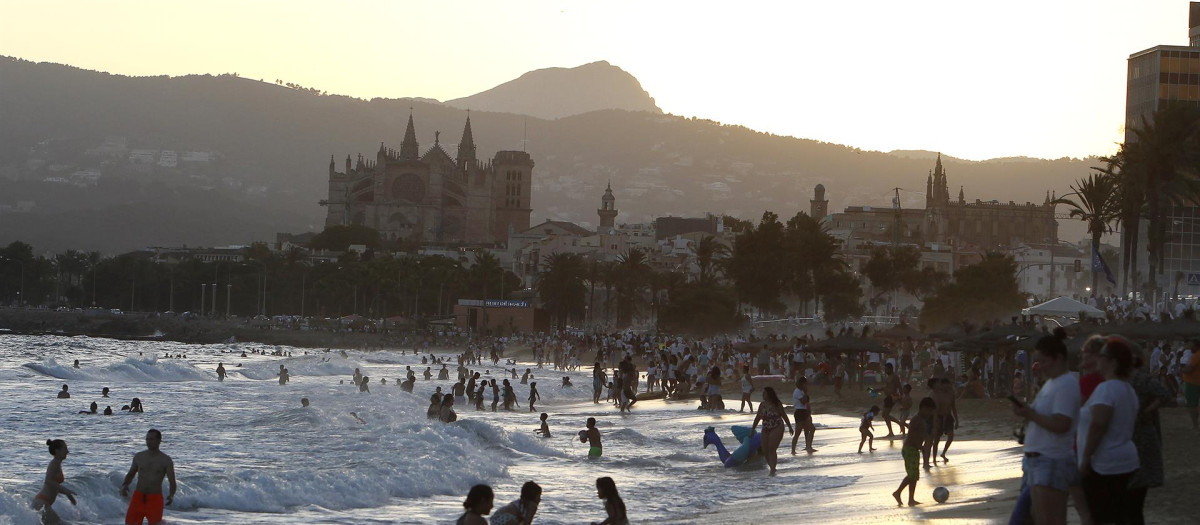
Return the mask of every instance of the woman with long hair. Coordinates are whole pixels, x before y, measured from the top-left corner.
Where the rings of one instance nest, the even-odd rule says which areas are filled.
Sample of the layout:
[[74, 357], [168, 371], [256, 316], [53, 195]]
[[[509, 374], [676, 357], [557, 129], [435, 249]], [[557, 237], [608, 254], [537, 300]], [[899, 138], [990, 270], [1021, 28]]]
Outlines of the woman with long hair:
[[1130, 379], [1130, 383], [1138, 397], [1140, 407], [1132, 438], [1141, 466], [1131, 479], [1129, 484], [1130, 494], [1126, 515], [1126, 523], [1133, 525], [1144, 525], [1144, 504], [1149, 488], [1160, 487], [1164, 484], [1164, 469], [1161, 430], [1158, 409], [1163, 403], [1174, 399], [1152, 370], [1150, 364], [1145, 362], [1144, 351], [1135, 352], [1134, 361], [1135, 369]]
[[613, 478], [605, 476], [597, 479], [596, 484], [599, 498], [605, 501], [605, 510], [607, 515], [606, 519], [600, 522], [592, 522], [591, 525], [629, 525], [626, 508], [618, 492]]
[[45, 441], [50, 453], [53, 457], [48, 467], [42, 489], [35, 497], [32, 504], [33, 509], [42, 511], [43, 523], [60, 523], [60, 519], [51, 507], [60, 493], [66, 496], [72, 505], [76, 505], [75, 493], [63, 485], [65, 478], [62, 469], [62, 463], [69, 452], [66, 442], [60, 439]]
[[772, 387], [764, 387], [762, 395], [762, 399], [751, 429], [752, 433], [756, 429], [760, 421], [763, 423], [762, 452], [770, 468], [770, 475], [776, 475], [777, 449], [783, 438], [783, 424], [788, 427], [789, 433], [794, 434], [790, 418], [786, 417], [782, 403]]
[[522, 486], [519, 499], [512, 502], [496, 510], [490, 519], [490, 525], [527, 525], [531, 524], [540, 504], [542, 489], [538, 484], [532, 481], [528, 481]]
[[493, 508], [494, 494], [490, 486], [482, 484], [472, 486], [462, 506], [467, 510], [456, 520], [455, 525], [488, 525], [488, 522], [482, 517], [489, 514]]
[[707, 393], [709, 410], [723, 410], [726, 409], [721, 396], [722, 382], [722, 374], [719, 366], [713, 366], [709, 372], [706, 380], [707, 386]]
[[1084, 491], [1093, 520], [1097, 525], [1124, 523], [1130, 492], [1128, 488], [1129, 481], [1140, 466], [1138, 453], [1132, 439], [1135, 424], [1139, 410], [1139, 400], [1134, 388], [1128, 381], [1133, 365], [1133, 345], [1122, 336], [1110, 336], [1099, 354], [1099, 370], [1106, 379], [1095, 390], [1081, 409], [1079, 418], [1078, 461]]

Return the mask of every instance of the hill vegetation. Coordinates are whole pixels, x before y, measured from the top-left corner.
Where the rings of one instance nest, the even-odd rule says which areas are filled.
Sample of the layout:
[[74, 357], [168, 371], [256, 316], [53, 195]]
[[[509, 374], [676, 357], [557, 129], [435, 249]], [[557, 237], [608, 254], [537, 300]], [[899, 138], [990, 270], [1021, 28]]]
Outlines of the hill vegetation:
[[[112, 252], [159, 244], [240, 244], [269, 239], [275, 231], [315, 231], [322, 225], [330, 154], [341, 171], [346, 155], [373, 157], [381, 142], [398, 148], [409, 112], [413, 113], [422, 150], [432, 146], [435, 132], [441, 130], [443, 147], [453, 152], [467, 112], [425, 99], [358, 99], [230, 75], [138, 78], [0, 57], [0, 244], [19, 239], [33, 242], [38, 250], [95, 249]], [[892, 188], [901, 187], [902, 207], [923, 207], [925, 179], [932, 161], [759, 132], [743, 127], [646, 111], [601, 110], [549, 120], [517, 114], [480, 111], [472, 107], [471, 118], [480, 158], [489, 158], [498, 150], [525, 149], [534, 157], [533, 220], [568, 220], [590, 228], [598, 222], [595, 211], [606, 184], [612, 181], [620, 222], [640, 222], [664, 215], [695, 216], [708, 212], [756, 220], [768, 208], [787, 216], [808, 209], [814, 185], [825, 184], [831, 212], [848, 205], [889, 205]], [[1047, 188], [1065, 188], [1096, 162], [1086, 159], [969, 162], [942, 156], [952, 185], [964, 184], [967, 199], [1043, 202]], [[131, 166], [129, 155], [132, 150], [213, 152], [214, 158], [202, 168]], [[88, 168], [101, 172], [97, 183], [88, 187], [45, 181]]]

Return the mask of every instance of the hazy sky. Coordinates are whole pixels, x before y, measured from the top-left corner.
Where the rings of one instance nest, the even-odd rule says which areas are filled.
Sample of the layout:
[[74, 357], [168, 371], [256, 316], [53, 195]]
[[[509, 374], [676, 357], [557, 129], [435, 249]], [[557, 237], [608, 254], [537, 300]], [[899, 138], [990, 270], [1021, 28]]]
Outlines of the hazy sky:
[[794, 0], [784, 2], [612, 1], [495, 1], [430, 0], [421, 2], [372, 0], [302, 1], [4, 1], [0, 3], [0, 54], [38, 61], [49, 61], [123, 74], [146, 75], [236, 72], [247, 78], [277, 79], [362, 98], [420, 96], [444, 100], [474, 94], [534, 69], [607, 60], [634, 74], [666, 112], [746, 125], [754, 129], [877, 150], [926, 149], [972, 159], [1023, 155], [1050, 158], [1111, 153], [1122, 136], [1127, 56], [1158, 44], [1186, 45], [1188, 2], [1177, 0], [842, 1]]

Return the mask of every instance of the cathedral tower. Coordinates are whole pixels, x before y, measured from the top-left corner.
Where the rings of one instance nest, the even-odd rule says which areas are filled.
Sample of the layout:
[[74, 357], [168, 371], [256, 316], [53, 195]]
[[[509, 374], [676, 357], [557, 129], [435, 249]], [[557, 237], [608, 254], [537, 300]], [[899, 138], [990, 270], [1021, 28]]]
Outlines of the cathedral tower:
[[817, 184], [814, 189], [814, 196], [810, 203], [810, 217], [817, 221], [822, 221], [828, 214], [828, 202], [825, 197], [825, 187], [821, 184]]
[[597, 210], [600, 220], [600, 224], [596, 233], [606, 233], [614, 229], [615, 225], [615, 218], [618, 214], [618, 210], [615, 207], [615, 198], [611, 189], [611, 183], [609, 183], [602, 198], [602, 204], [601, 208]]

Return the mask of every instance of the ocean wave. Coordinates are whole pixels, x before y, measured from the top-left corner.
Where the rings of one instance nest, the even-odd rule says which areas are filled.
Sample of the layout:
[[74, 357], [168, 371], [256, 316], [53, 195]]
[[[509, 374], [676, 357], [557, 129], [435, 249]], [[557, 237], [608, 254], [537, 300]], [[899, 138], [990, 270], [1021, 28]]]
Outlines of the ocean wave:
[[215, 372], [204, 372], [185, 360], [159, 360], [153, 357], [129, 357], [121, 361], [106, 365], [75, 368], [71, 365], [60, 364], [54, 359], [47, 359], [39, 363], [28, 363], [23, 366], [43, 375], [65, 380], [108, 382], [164, 382], [207, 381], [216, 379]]

